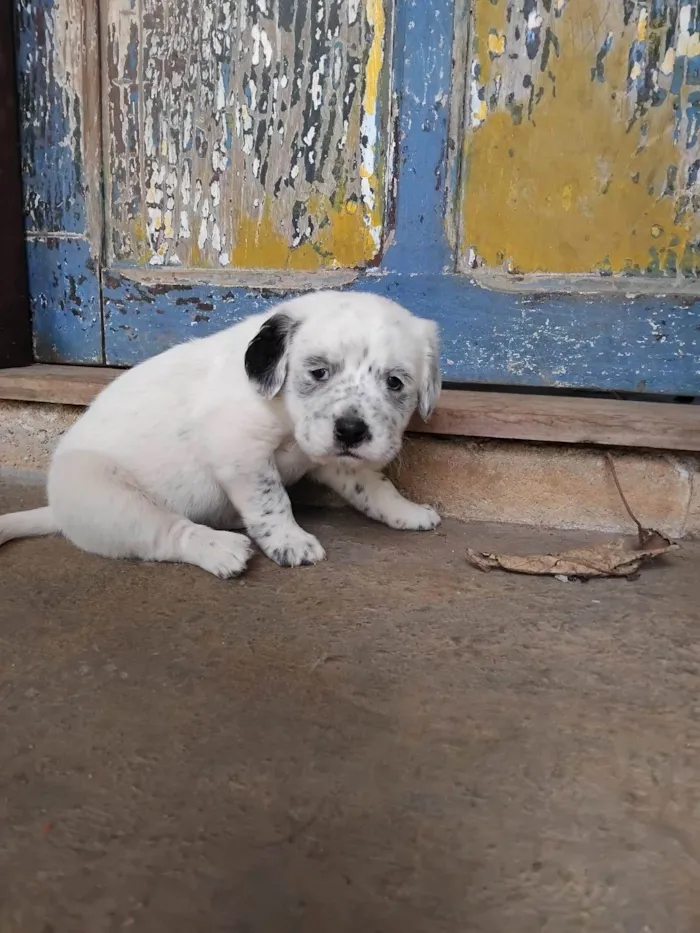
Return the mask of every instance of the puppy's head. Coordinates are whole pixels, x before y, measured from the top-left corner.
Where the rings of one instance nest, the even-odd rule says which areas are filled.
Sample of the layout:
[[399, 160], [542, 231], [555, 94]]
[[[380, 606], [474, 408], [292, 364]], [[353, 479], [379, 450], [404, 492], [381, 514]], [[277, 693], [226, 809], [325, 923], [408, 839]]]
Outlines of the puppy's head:
[[440, 393], [439, 347], [437, 327], [433, 322], [415, 317], [393, 301], [366, 293], [319, 292], [284, 303], [265, 321], [247, 349], [245, 360], [247, 375], [266, 399], [280, 394], [293, 424], [295, 438], [301, 449], [317, 463], [335, 459], [386, 464], [400, 451], [403, 433], [415, 409], [427, 420]]

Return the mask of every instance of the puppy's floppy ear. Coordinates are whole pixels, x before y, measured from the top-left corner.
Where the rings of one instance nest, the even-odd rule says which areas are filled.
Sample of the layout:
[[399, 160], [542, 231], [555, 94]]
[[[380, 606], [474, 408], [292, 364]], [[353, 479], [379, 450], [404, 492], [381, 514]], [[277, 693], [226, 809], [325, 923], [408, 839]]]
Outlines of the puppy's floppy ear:
[[286, 378], [289, 346], [294, 331], [299, 324], [287, 314], [281, 311], [274, 314], [262, 324], [261, 328], [248, 346], [245, 356], [245, 367], [247, 375], [264, 398], [271, 399], [280, 391]]
[[427, 421], [434, 409], [441, 391], [440, 352], [439, 330], [436, 322], [423, 319], [420, 323], [420, 338], [424, 344], [422, 372], [419, 385], [418, 398], [418, 412], [423, 420]]

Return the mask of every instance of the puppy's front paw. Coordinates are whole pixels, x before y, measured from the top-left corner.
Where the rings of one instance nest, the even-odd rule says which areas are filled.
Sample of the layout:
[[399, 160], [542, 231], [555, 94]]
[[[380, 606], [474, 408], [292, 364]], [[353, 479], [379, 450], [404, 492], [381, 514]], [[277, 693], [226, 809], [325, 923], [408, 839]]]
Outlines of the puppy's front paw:
[[325, 560], [326, 554], [319, 541], [312, 535], [299, 528], [294, 528], [275, 533], [267, 540], [260, 543], [265, 554], [280, 566], [288, 567], [313, 564]]
[[386, 522], [390, 527], [401, 530], [424, 531], [432, 530], [439, 526], [441, 519], [437, 511], [430, 506], [411, 503], [406, 501], [402, 508], [387, 516]]
[[184, 560], [196, 565], [222, 579], [228, 579], [238, 575], [244, 571], [252, 550], [251, 542], [246, 536], [236, 533], [212, 530], [203, 526], [193, 526], [182, 544]]

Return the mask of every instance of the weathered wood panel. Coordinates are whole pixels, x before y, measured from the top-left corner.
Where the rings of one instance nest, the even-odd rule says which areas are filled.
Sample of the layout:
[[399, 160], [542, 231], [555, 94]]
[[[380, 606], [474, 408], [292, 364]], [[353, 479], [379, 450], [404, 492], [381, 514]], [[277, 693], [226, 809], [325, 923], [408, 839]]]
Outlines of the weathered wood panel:
[[[180, 8], [192, 18], [174, 20], [175, 0], [103, 3], [104, 127], [109, 268], [100, 285], [99, 234], [90, 175], [99, 176], [93, 130], [99, 107], [91, 20], [98, 0], [14, 0], [19, 6], [22, 113], [28, 192], [33, 192], [29, 255], [38, 359], [84, 362], [102, 359], [102, 319], [106, 360], [128, 366], [186, 338], [211, 333], [277, 301], [283, 292], [330, 280], [388, 295], [440, 323], [443, 335], [442, 365], [447, 380], [689, 394], [700, 393], [700, 300], [643, 296], [637, 285], [621, 295], [508, 294], [483, 288], [469, 276], [454, 275], [450, 217], [445, 215], [459, 177], [460, 87], [464, 74], [464, 0], [401, 0], [394, 17], [387, 2], [382, 23], [372, 0], [323, 5], [324, 16], [341, 15], [339, 38], [361, 61], [353, 114], [357, 145], [321, 168], [314, 148], [310, 182], [305, 171], [313, 148], [305, 149], [294, 186], [281, 185], [276, 197], [272, 177], [283, 178], [281, 149], [270, 162], [265, 180], [254, 174], [258, 131], [265, 152], [265, 132], [255, 129], [250, 152], [243, 152], [243, 122], [236, 126], [237, 103], [217, 124], [217, 83], [205, 63], [220, 63], [227, 88], [259, 128], [265, 115], [259, 103], [266, 55], [260, 31], [254, 114], [238, 62], [252, 70], [252, 25], [265, 30], [268, 42], [287, 42], [284, 14], [301, 10], [300, 2], [210, 3], [198, 0]], [[178, 171], [189, 158], [202, 174], [198, 215], [187, 214], [191, 236], [171, 245], [149, 265], [164, 241], [148, 239], [148, 224], [161, 218], [153, 231], [180, 230], [181, 175], [170, 206], [167, 175], [162, 201], [150, 167], [165, 168], [179, 151]], [[371, 214], [362, 200], [363, 108], [368, 75], [375, 74], [376, 192], [392, 189], [391, 213], [381, 215], [381, 254], [366, 240]], [[190, 150], [169, 149], [170, 133], [185, 112], [165, 106], [187, 78], [196, 92]], [[331, 202], [330, 222], [294, 242], [294, 212], [277, 199], [288, 197], [313, 217], [319, 191]], [[303, 31], [302, 86], [293, 119], [303, 120], [313, 78], [309, 33]], [[248, 217], [250, 234], [234, 241], [252, 185], [264, 191], [269, 207]], [[228, 72], [219, 49], [218, 18], [235, 12], [230, 39], [243, 42], [243, 52], [231, 46]], [[214, 206], [212, 149], [226, 126], [225, 177]], [[389, 69], [395, 92], [396, 147], [390, 146], [389, 89]], [[481, 174], [484, 196], [492, 197], [490, 171], [500, 169], [496, 158]], [[202, 227], [204, 198], [208, 198], [204, 250], [194, 257]], [[353, 217], [362, 239], [337, 234]], [[350, 9], [356, 10], [357, 47], [350, 49]], [[133, 241], [117, 239], [122, 258], [114, 256], [112, 232], [133, 235]], [[458, 190], [476, 191], [467, 165]], [[209, 22], [211, 42], [207, 60], [200, 27]], [[316, 0], [307, 0], [305, 24], [321, 9]], [[241, 266], [261, 266], [265, 258], [270, 272], [239, 273]], [[538, 210], [550, 210], [547, 200], [529, 213], [537, 237]], [[489, 127], [487, 121], [465, 129], [470, 140]], [[184, 47], [188, 50], [187, 71], [173, 70]], [[353, 191], [358, 209], [335, 216], [349, 199]], [[377, 267], [357, 273], [351, 268], [358, 258]], [[197, 192], [196, 174], [190, 174], [190, 210]], [[115, 113], [124, 116], [114, 143]], [[328, 102], [334, 89], [323, 83], [323, 101]], [[290, 127], [291, 91], [283, 123]], [[332, 250], [321, 238], [333, 229]], [[241, 8], [250, 27], [240, 32]], [[310, 268], [302, 273], [289, 271], [308, 261]], [[228, 267], [220, 262], [225, 248], [230, 250]], [[148, 156], [146, 139], [158, 141]], [[572, 0], [557, 23], [576, 6]], [[457, 39], [451, 43], [456, 10]], [[115, 164], [125, 175], [109, 175]], [[215, 222], [221, 248], [215, 251]], [[665, 294], [668, 276], [657, 289]], [[642, 132], [634, 121], [629, 132]]]
[[510, 272], [588, 273], [699, 277], [700, 271], [700, 18], [697, 0], [585, 0], [523, 0], [473, 0], [470, 81], [466, 112], [466, 137], [461, 240], [464, 266], [502, 267]]
[[455, 245], [447, 242], [445, 231], [445, 204], [453, 196], [456, 161], [450, 158], [454, 148], [450, 145], [448, 126], [452, 95], [457, 102], [461, 100], [461, 76], [453, 75], [451, 42], [456, 0], [401, 0], [396, 9], [396, 35], [394, 61], [394, 79], [399, 104], [396, 123], [398, 148], [395, 216], [390, 243], [380, 264], [384, 271], [413, 275], [454, 269]]
[[[686, 299], [555, 296], [509, 294], [480, 288], [459, 275], [398, 273], [366, 276], [350, 287], [385, 295], [398, 301], [417, 314], [437, 320], [442, 330], [442, 375], [447, 381], [700, 395], [700, 302]], [[182, 340], [211, 334], [279, 301], [281, 293], [216, 286], [178, 284], [171, 287], [132, 281], [108, 272], [104, 278], [106, 357], [109, 365], [132, 365]]]
[[47, 362], [103, 362], [103, 344], [100, 301], [100, 260], [102, 237], [101, 152], [97, 0], [14, 0], [18, 44], [17, 67], [22, 167], [29, 290], [33, 323], [35, 359]]
[[98, 33], [95, 0], [15, 0], [18, 40], [18, 82], [26, 227], [31, 234], [61, 233], [91, 236], [97, 253], [102, 232], [100, 175], [101, 166]]
[[392, 4], [387, 0], [107, 0], [104, 47], [107, 158], [108, 246], [110, 260], [119, 264], [174, 267], [313, 270], [326, 267], [361, 267], [376, 261], [381, 252], [385, 211], [390, 118], [388, 50], [391, 46]]
[[103, 330], [99, 268], [86, 239], [82, 237], [32, 236], [27, 239], [26, 247], [30, 278], [32, 319], [34, 335], [34, 354], [36, 361], [47, 363], [104, 363]]

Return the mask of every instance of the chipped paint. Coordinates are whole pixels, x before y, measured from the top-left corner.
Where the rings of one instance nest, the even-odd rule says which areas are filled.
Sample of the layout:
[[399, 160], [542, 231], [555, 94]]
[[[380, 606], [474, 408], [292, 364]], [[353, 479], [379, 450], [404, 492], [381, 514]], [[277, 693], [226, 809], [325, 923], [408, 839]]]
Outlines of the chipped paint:
[[609, 273], [700, 277], [700, 25], [697, 3], [680, 0], [628, 0], [623, 4], [599, 0], [565, 5], [537, 0], [474, 0], [469, 92], [467, 101], [462, 205], [461, 264], [466, 271], [475, 261], [514, 273]]
[[[700, 353], [700, 301], [655, 298], [633, 299], [595, 295], [582, 297], [508, 294], [470, 285], [463, 276], [439, 274], [414, 275], [358, 275], [355, 286], [396, 299], [419, 315], [437, 318], [442, 325], [443, 373], [450, 381], [505, 383], [520, 385], [697, 394]], [[216, 274], [203, 269], [201, 285], [194, 287], [186, 280], [187, 272], [175, 272], [170, 286], [154, 285], [146, 270], [138, 270], [143, 280], [129, 280], [110, 271], [104, 276], [107, 359], [114, 365], [132, 364], [189, 337], [206, 335], [265, 308], [278, 299], [289, 274], [272, 274], [276, 290], [222, 287], [216, 284]], [[320, 273], [308, 274], [306, 287], [312, 286]]]
[[453, 80], [452, 37], [455, 19], [455, 0], [402, 0], [396, 7], [396, 30], [393, 52], [395, 92], [398, 109], [395, 128], [397, 176], [395, 180], [396, 200], [390, 243], [381, 265], [383, 271], [411, 275], [454, 269], [454, 250], [447, 238], [448, 226], [445, 222], [445, 206], [451, 199], [454, 164], [447, 165], [455, 149], [449, 137], [450, 116], [454, 112], [449, 106]]
[[[373, 44], [378, 18], [365, 0], [325, 1], [301, 0], [194, 1], [106, 0], [102, 3], [103, 81], [97, 81], [87, 21], [81, 26], [85, 56], [78, 54], [77, 27], [71, 33], [79, 76], [69, 75], [45, 34], [44, 18], [54, 25], [74, 0], [17, 0], [26, 190], [34, 190], [41, 213], [27, 219], [35, 337], [38, 359], [71, 362], [100, 361], [128, 365], [190, 337], [212, 333], [296, 291], [328, 285], [370, 290], [392, 297], [441, 324], [445, 377], [459, 381], [698, 394], [700, 365], [700, 301], [692, 299], [690, 279], [679, 297], [654, 297], [649, 289], [671, 294], [675, 284], [650, 278], [625, 285], [626, 294], [559, 294], [572, 277], [543, 275], [556, 293], [508, 293], [483, 287], [483, 272], [456, 276], [449, 213], [459, 177], [460, 108], [449, 103], [474, 98], [478, 126], [467, 126], [467, 135], [489, 134], [499, 107], [522, 126], [534, 120], [522, 105], [522, 89], [507, 85], [514, 54], [521, 55], [539, 82], [550, 69], [558, 81], [569, 74], [558, 70], [571, 49], [560, 29], [577, 30], [579, 3], [523, 1], [519, 40], [494, 2], [494, 16], [476, 47], [479, 70], [468, 70], [465, 1], [401, 0], [391, 18], [384, 4], [383, 47]], [[611, 94], [622, 86], [626, 100], [660, 95], [647, 63], [658, 61], [658, 89], [676, 82], [683, 57], [680, 127], [695, 136], [696, 28], [692, 15], [677, 21], [678, 40], [650, 51], [658, 31], [656, 5], [647, 5], [646, 52], [639, 48], [635, 3], [624, 0], [631, 19], [626, 33], [604, 21], [574, 43], [591, 86]], [[396, 134], [395, 178], [380, 170], [375, 191], [382, 212], [386, 188], [396, 193], [386, 245], [377, 268], [359, 274], [351, 268], [358, 255], [377, 259], [361, 189], [362, 119], [372, 47], [380, 49], [375, 166], [387, 166], [388, 138]], [[104, 113], [107, 269], [101, 275], [88, 246], [90, 174], [100, 172], [89, 121]], [[581, 194], [571, 176], [558, 179], [555, 221], [582, 222]], [[649, 217], [649, 239], [662, 250], [669, 232], [662, 216]], [[478, 174], [487, 190], [504, 182], [497, 159]], [[628, 127], [638, 140], [644, 120], [653, 143], [656, 124], [640, 115]], [[390, 61], [396, 83], [392, 131], [388, 107]], [[475, 241], [464, 258], [477, 268], [484, 257]], [[664, 182], [678, 194], [684, 178], [681, 168]], [[339, 53], [325, 28], [338, 10], [337, 38]], [[272, 272], [241, 272], [239, 268], [260, 265], [262, 253]], [[555, 119], [551, 145], [558, 146], [563, 132]], [[532, 176], [547, 195], [547, 177]], [[608, 277], [605, 284], [621, 286], [628, 280]], [[598, 130], [580, 113], [586, 132]], [[85, 0], [84, 12], [97, 7], [97, 0]], [[154, 255], [163, 258], [162, 266], [148, 265]], [[604, 173], [615, 184], [615, 164]], [[635, 56], [619, 63], [620, 49]], [[537, 210], [529, 214], [539, 234]]]
[[81, 237], [62, 238], [37, 236], [29, 239], [27, 246], [27, 255], [30, 272], [30, 296], [34, 335], [35, 360], [46, 363], [61, 363], [66, 361], [95, 364], [103, 362], [102, 319], [98, 279], [95, 273], [95, 261], [91, 256], [87, 240]]
[[239, 0], [175, 0], [165, 6], [161, 0], [111, 0], [106, 4], [105, 63], [108, 100], [107, 131], [108, 248], [111, 260], [127, 265], [262, 269], [313, 269], [366, 266], [380, 259], [384, 228], [389, 84], [385, 51], [390, 31], [388, 0], [282, 0], [277, 4]]
[[99, 82], [95, 80], [99, 58], [96, 0], [16, 0], [14, 7], [17, 32], [17, 72], [29, 292], [36, 360], [47, 362], [103, 362], [103, 354], [99, 285], [102, 230]]
[[96, 10], [92, 0], [15, 0], [18, 41], [17, 63], [25, 221], [28, 233], [62, 232], [89, 236], [96, 255], [102, 232], [100, 182], [99, 84], [93, 80], [98, 60]]

